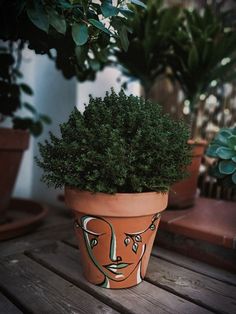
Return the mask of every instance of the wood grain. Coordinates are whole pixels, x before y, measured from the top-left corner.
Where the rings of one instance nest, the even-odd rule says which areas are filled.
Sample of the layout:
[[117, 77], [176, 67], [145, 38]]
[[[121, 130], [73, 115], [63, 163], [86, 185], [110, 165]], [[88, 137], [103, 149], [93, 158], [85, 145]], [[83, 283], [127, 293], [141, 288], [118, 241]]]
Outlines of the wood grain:
[[22, 314], [22, 311], [21, 311], [8, 299], [2, 294], [0, 292], [0, 313], [5, 314]]
[[160, 287], [162, 287], [182, 297], [184, 297], [198, 304], [206, 307], [215, 312], [222, 313], [232, 314], [236, 313], [236, 304], [235, 300], [236, 292], [236, 287], [226, 284], [222, 282], [179, 266], [155, 257], [151, 257], [146, 277], [146, 280]]
[[47, 226], [47, 228], [40, 229], [33, 233], [14, 239], [2, 242], [0, 242], [0, 258], [15, 254], [24, 252], [24, 251], [33, 247], [42, 246], [56, 241], [64, 238], [71, 237], [74, 233], [72, 219], [67, 222], [62, 223], [64, 224], [59, 224], [55, 226]]
[[95, 298], [42, 266], [26, 256], [22, 255], [17, 255], [13, 258], [10, 258], [0, 261], [0, 285], [8, 294], [13, 295], [19, 304], [28, 312], [37, 314], [48, 313], [62, 314], [69, 313], [73, 314], [77, 313], [92, 314], [113, 314], [117, 313], [114, 309], [104, 304]]
[[198, 313], [208, 313], [208, 311], [188, 301], [155, 286], [145, 281], [136, 287], [124, 290], [118, 290], [104, 289], [88, 283], [83, 277], [80, 265], [80, 259], [78, 250], [59, 242], [59, 243], [27, 252], [27, 254], [45, 266], [58, 273], [59, 275], [80, 287], [104, 302], [111, 305], [122, 313], [145, 314], [156, 313], [160, 314], [165, 313]]

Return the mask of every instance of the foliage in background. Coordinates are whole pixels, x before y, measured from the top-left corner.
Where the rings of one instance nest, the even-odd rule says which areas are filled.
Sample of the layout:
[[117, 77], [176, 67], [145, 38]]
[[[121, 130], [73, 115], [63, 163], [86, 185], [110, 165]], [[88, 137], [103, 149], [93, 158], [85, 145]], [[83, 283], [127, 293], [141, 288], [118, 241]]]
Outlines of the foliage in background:
[[[236, 23], [234, 18], [236, 15], [236, 10], [230, 9], [222, 11], [218, 8], [207, 6], [199, 10], [184, 9], [183, 7], [164, 7], [165, 2], [160, 0], [146, 0], [147, 9], [142, 11], [138, 8], [134, 8], [135, 15], [129, 19], [128, 24], [134, 31], [128, 35], [130, 44], [126, 53], [117, 49], [113, 50], [113, 54], [116, 58], [115, 65], [121, 65], [123, 74], [127, 76], [129, 80], [138, 79], [143, 87], [147, 98], [149, 97], [151, 89], [159, 78], [163, 76], [169, 77], [171, 81], [179, 86], [184, 93], [184, 99], [187, 100], [189, 116], [191, 123], [193, 137], [197, 137], [196, 131], [198, 115], [200, 106], [204, 105], [203, 99], [199, 99], [203, 93], [206, 98], [209, 94], [218, 95], [217, 89], [222, 88], [224, 83], [229, 82], [235, 82], [236, 74]], [[178, 104], [178, 100], [176, 100], [176, 105], [182, 108], [182, 104]]]
[[[129, 10], [126, 4], [127, 0], [102, 0], [101, 3], [88, 0], [2, 0], [0, 3], [0, 39], [14, 41], [19, 39], [28, 44], [29, 48], [40, 54], [48, 54], [51, 58], [55, 60], [57, 68], [61, 70], [66, 78], [77, 77], [79, 81], [83, 81], [87, 79], [93, 80], [97, 71], [101, 70], [108, 61], [109, 51], [114, 42], [119, 48], [127, 49], [128, 44], [127, 33], [131, 30], [126, 26], [127, 22], [126, 17], [133, 13]], [[129, 2], [144, 8], [145, 6], [140, 0], [130, 0]]]
[[227, 129], [222, 129], [217, 135], [210, 145], [207, 151], [207, 155], [217, 159], [214, 165], [211, 170], [211, 174], [218, 179], [222, 181], [223, 185], [229, 187], [234, 187], [236, 190], [236, 128], [229, 128]]
[[[18, 129], [29, 130], [32, 135], [36, 136], [40, 135], [43, 129], [43, 123], [49, 124], [51, 121], [48, 116], [38, 113], [33, 105], [23, 100], [23, 94], [30, 96], [32, 96], [33, 92], [29, 85], [26, 84], [22, 81], [23, 77], [22, 73], [20, 71], [21, 55], [22, 47], [21, 43], [19, 46], [11, 44], [10, 46], [5, 45], [0, 47], [0, 122], [4, 121], [7, 118], [11, 118], [13, 128]], [[21, 109], [24, 109], [24, 116], [27, 111], [26, 117], [19, 116]]]
[[134, 14], [127, 22], [128, 26], [133, 30], [132, 33], [128, 34], [129, 44], [127, 51], [123, 51], [119, 49], [115, 49], [113, 52], [117, 60], [115, 64], [121, 67], [122, 72], [131, 80], [139, 80], [144, 89], [146, 98], [148, 96], [151, 88], [159, 76], [165, 72], [168, 65], [167, 55], [172, 53], [172, 43], [180, 23], [180, 8], [176, 7], [164, 8], [162, 5], [163, 1], [157, 0], [146, 0], [146, 10], [142, 10], [138, 7], [132, 7]]
[[113, 91], [104, 98], [91, 98], [83, 114], [75, 108], [66, 124], [61, 125], [61, 139], [51, 134], [51, 140], [39, 145], [41, 156], [41, 160], [37, 159], [38, 165], [44, 169], [43, 181], [56, 187], [68, 186], [89, 191], [111, 193], [122, 192], [126, 193], [153, 191], [163, 192], [167, 191], [170, 185], [185, 176], [185, 169], [190, 160], [190, 149], [187, 142], [189, 136], [187, 128], [183, 122], [175, 122], [162, 112], [161, 108], [156, 104], [138, 97], [127, 96], [122, 90], [118, 95]]
[[201, 13], [196, 9], [192, 11], [184, 10], [183, 15], [182, 22], [173, 41], [173, 52], [169, 56], [168, 62], [171, 67], [174, 78], [178, 80], [184, 92], [186, 97], [190, 102], [190, 110], [194, 111], [194, 107], [197, 103], [201, 94], [208, 95], [211, 90], [227, 82], [230, 82], [236, 79], [235, 71], [236, 69], [236, 30], [234, 22], [226, 24], [226, 17], [231, 11], [221, 12], [216, 16], [208, 5]]

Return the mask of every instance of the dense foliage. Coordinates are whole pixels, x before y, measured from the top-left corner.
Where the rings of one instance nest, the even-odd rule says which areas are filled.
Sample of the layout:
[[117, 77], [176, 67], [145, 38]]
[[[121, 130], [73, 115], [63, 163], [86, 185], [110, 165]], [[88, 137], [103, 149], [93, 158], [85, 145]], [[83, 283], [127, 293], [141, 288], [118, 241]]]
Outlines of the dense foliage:
[[207, 155], [210, 157], [216, 158], [216, 162], [211, 170], [211, 174], [223, 182], [224, 185], [228, 187], [232, 187], [236, 188], [236, 127], [234, 128], [222, 129], [217, 135], [210, 145], [207, 151]]
[[38, 165], [44, 169], [43, 181], [56, 187], [68, 186], [88, 191], [109, 193], [124, 192], [167, 191], [169, 186], [186, 175], [185, 170], [190, 158], [190, 149], [187, 143], [189, 133], [184, 123], [172, 121], [167, 115], [163, 114], [160, 106], [149, 101], [145, 102], [142, 98], [131, 96], [127, 97], [122, 90], [118, 95], [113, 91], [104, 98], [91, 98], [83, 114], [75, 108], [67, 123], [61, 125], [61, 139], [51, 134], [51, 140], [39, 145], [42, 159], [37, 159]]
[[127, 51], [123, 51], [119, 49], [115, 49], [113, 52], [117, 60], [115, 64], [121, 67], [122, 72], [132, 81], [136, 79], [140, 81], [145, 91], [146, 97], [148, 97], [149, 92], [158, 77], [165, 72], [168, 65], [167, 57], [172, 51], [172, 42], [176, 35], [177, 30], [180, 24], [180, 7], [162, 7], [162, 1], [158, 0], [147, 0], [146, 3], [147, 6], [146, 10], [142, 10], [138, 7], [132, 7], [134, 14], [129, 19], [127, 23], [132, 30], [132, 32], [128, 34], [129, 44]]
[[132, 8], [135, 14], [129, 19], [128, 24], [133, 31], [128, 37], [130, 42], [127, 52], [118, 50], [114, 50], [114, 55], [117, 59], [117, 64], [122, 66], [123, 73], [131, 79], [139, 79], [148, 96], [149, 91], [159, 76], [165, 74], [175, 81], [178, 81], [186, 97], [190, 102], [190, 110], [193, 111], [197, 107], [200, 94], [208, 94], [215, 88], [227, 82], [231, 82], [236, 79], [235, 71], [236, 67], [236, 24], [235, 20], [236, 12], [232, 9], [224, 11], [214, 12], [212, 7], [207, 6], [200, 10], [193, 10], [176, 7], [164, 7], [162, 0], [146, 0], [147, 9], [142, 11], [138, 7]]
[[[51, 122], [49, 117], [43, 114], [39, 114], [36, 110], [34, 106], [24, 100], [23, 94], [28, 96], [32, 96], [33, 92], [29, 85], [25, 84], [23, 81], [23, 75], [20, 70], [21, 53], [22, 47], [20, 44], [18, 47], [12, 43], [11, 45], [0, 46], [0, 123], [6, 119], [11, 119], [13, 128], [27, 130], [33, 135], [36, 136], [40, 135], [43, 129], [43, 123], [47, 124]], [[24, 116], [20, 115], [24, 109]]]
[[14, 41], [19, 40], [26, 43], [30, 49], [33, 49], [36, 53], [47, 54], [55, 60], [57, 68], [61, 70], [66, 78], [70, 78], [75, 76], [81, 81], [88, 79], [94, 79], [97, 71], [103, 68], [108, 61], [109, 50], [113, 44], [126, 50], [128, 45], [127, 34], [130, 30], [126, 25], [126, 19], [132, 12], [127, 6], [127, 1], [144, 8], [146, 6], [139, 0], [102, 0], [102, 2], [86, 0], [10, 0], [2, 0], [0, 3], [0, 39]]

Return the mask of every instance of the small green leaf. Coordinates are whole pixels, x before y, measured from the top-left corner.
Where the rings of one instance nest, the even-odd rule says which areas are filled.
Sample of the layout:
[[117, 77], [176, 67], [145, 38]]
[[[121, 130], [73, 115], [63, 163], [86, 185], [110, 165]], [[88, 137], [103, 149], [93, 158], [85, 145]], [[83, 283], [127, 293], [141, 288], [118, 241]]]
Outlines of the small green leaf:
[[101, 9], [102, 13], [105, 18], [113, 16], [115, 16], [119, 13], [119, 9], [115, 7], [112, 5], [112, 1], [110, 0], [103, 0], [101, 7]]
[[228, 161], [224, 160], [225, 161], [220, 161], [219, 165], [219, 169], [222, 174], [232, 174], [236, 169], [236, 163], [232, 161]]
[[193, 69], [197, 67], [199, 60], [198, 52], [195, 45], [193, 45], [190, 51], [188, 58], [188, 64], [191, 69]]
[[216, 155], [222, 159], [231, 159], [234, 155], [235, 157], [235, 153], [232, 149], [225, 147], [219, 147], [216, 151]]
[[216, 154], [216, 150], [220, 147], [217, 145], [212, 144], [212, 145], [209, 146], [206, 152], [206, 155], [210, 157], [216, 158], [219, 156]]
[[42, 132], [43, 130], [43, 126], [41, 122], [42, 121], [33, 121], [30, 127], [29, 128], [30, 131], [32, 135], [36, 136], [35, 137], [39, 136]]
[[228, 138], [232, 136], [233, 135], [229, 132], [231, 131], [226, 130], [222, 130], [222, 132], [221, 130], [217, 136], [216, 135], [216, 140], [223, 144], [224, 145], [228, 146]]
[[87, 41], [89, 36], [88, 32], [88, 28], [86, 24], [79, 23], [81, 24], [73, 24], [72, 27], [72, 35], [73, 39], [76, 44], [76, 45], [80, 46], [84, 45]]
[[232, 162], [233, 160], [236, 164], [236, 156], [234, 157], [232, 157]]
[[41, 1], [39, 0], [34, 0], [27, 2], [27, 14], [32, 23], [37, 27], [47, 33], [49, 28], [49, 22], [47, 14], [45, 10]]
[[26, 109], [30, 111], [31, 113], [36, 114], [36, 110], [34, 106], [26, 102], [22, 105], [26, 108]]
[[118, 32], [120, 37], [122, 48], [125, 50], [123, 51], [127, 51], [129, 46], [128, 34], [128, 30], [127, 30], [126, 26], [122, 26], [120, 30]]
[[23, 83], [19, 85], [22, 91], [27, 94], [29, 95], [33, 95], [33, 91], [30, 86], [24, 83]]
[[236, 172], [234, 172], [234, 174], [232, 176], [232, 180], [235, 185], [236, 183]]
[[138, 243], [134, 243], [132, 247], [133, 252], [136, 253], [137, 253], [138, 247]]
[[[233, 135], [229, 137], [228, 140], [228, 144], [232, 149], [236, 150], [236, 136], [234, 135]], [[236, 154], [235, 152], [234, 154]]]
[[40, 120], [47, 124], [51, 124], [52, 122], [51, 118], [49, 116], [42, 114], [39, 115]]
[[144, 8], [145, 10], [146, 8], [146, 6], [142, 1], [138, 0], [131, 0], [131, 3], [135, 4]]
[[64, 16], [58, 14], [55, 10], [52, 9], [48, 11], [49, 18], [49, 22], [59, 33], [64, 34], [65, 34], [66, 30], [66, 22]]
[[88, 20], [89, 22], [90, 23], [97, 28], [110, 35], [112, 34], [103, 24], [103, 23], [97, 20], [93, 19], [90, 19]]

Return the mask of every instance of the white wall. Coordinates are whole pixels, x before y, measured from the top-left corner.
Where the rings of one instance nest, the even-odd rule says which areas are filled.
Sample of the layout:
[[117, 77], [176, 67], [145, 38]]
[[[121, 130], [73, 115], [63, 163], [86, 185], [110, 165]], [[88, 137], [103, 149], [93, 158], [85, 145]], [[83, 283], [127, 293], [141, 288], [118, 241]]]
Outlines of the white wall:
[[[46, 127], [42, 135], [38, 138], [31, 137], [30, 147], [24, 156], [20, 171], [15, 187], [14, 196], [34, 199], [34, 200], [56, 205], [64, 205], [56, 200], [58, 195], [63, 192], [52, 188], [48, 188], [45, 184], [40, 181], [42, 173], [41, 169], [35, 164], [34, 156], [38, 155], [38, 148], [37, 143], [42, 141], [48, 137], [48, 130], [52, 131], [54, 134], [59, 135], [59, 124], [66, 121], [74, 106], [77, 105], [79, 110], [83, 110], [84, 105], [89, 99], [88, 95], [91, 94], [96, 97], [103, 97], [106, 91], [113, 87], [116, 91], [120, 90], [121, 83], [116, 80], [122, 75], [119, 71], [113, 68], [106, 68], [103, 72], [99, 73], [95, 82], [87, 82], [78, 84], [76, 80], [65, 80], [62, 73], [56, 70], [55, 65], [47, 56], [35, 55], [32, 51], [26, 50], [23, 57], [22, 71], [24, 74], [24, 81], [28, 83], [34, 91], [34, 97], [28, 101], [36, 105], [37, 110], [41, 113], [45, 113], [51, 117], [53, 121], [51, 125]], [[128, 86], [127, 94], [133, 93], [137, 96], [140, 92], [140, 88], [138, 83], [133, 83]]]
[[38, 55], [36, 56], [32, 51], [26, 50], [23, 57], [22, 71], [24, 74], [25, 81], [31, 86], [34, 91], [34, 95], [31, 100], [31, 103], [35, 104], [38, 112], [48, 114], [51, 118], [53, 123], [49, 126], [46, 126], [43, 133], [40, 137], [36, 138], [31, 137], [30, 147], [24, 155], [23, 162], [21, 166], [19, 175], [14, 190], [14, 196], [29, 198], [47, 203], [61, 205], [57, 201], [59, 191], [52, 188], [48, 189], [46, 185], [40, 181], [41, 174], [42, 174], [41, 170], [35, 163], [34, 156], [38, 154], [38, 147], [37, 143], [42, 141], [48, 137], [48, 130], [52, 131], [54, 134], [59, 135], [59, 124], [67, 120], [69, 115], [76, 103], [76, 80], [66, 80], [59, 71], [55, 68], [55, 64], [46, 56]]

